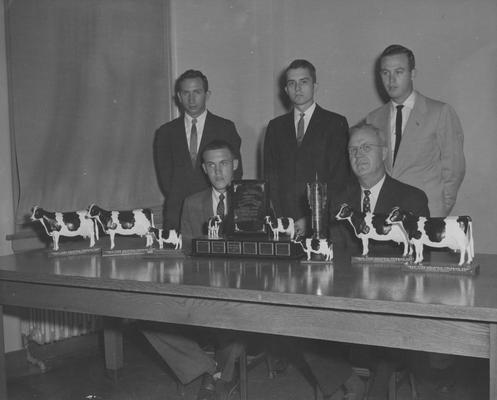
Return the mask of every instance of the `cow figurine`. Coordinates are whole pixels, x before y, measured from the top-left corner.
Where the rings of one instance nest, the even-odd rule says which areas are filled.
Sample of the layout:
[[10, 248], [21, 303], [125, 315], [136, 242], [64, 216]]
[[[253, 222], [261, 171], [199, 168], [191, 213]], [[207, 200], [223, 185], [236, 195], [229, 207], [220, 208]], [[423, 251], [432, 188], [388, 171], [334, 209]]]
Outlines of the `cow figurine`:
[[111, 244], [110, 249], [112, 250], [115, 246], [115, 235], [137, 235], [141, 237], [146, 236], [146, 247], [151, 247], [153, 243], [152, 235], [149, 231], [150, 227], [154, 227], [153, 214], [151, 210], [147, 208], [143, 209], [137, 209], [122, 211], [107, 211], [92, 203], [87, 210], [88, 217], [96, 220], [101, 225], [104, 232], [109, 234]]
[[67, 212], [50, 212], [43, 209], [38, 206], [33, 206], [32, 211], [31, 220], [40, 222], [48, 235], [52, 237], [53, 241], [53, 250], [59, 250], [59, 237], [62, 236], [69, 237], [80, 236], [90, 239], [90, 247], [95, 246], [95, 240], [99, 240], [99, 235], [98, 228], [93, 220], [87, 218], [87, 214], [86, 210]]
[[320, 238], [321, 239], [313, 238], [305, 238], [305, 246], [303, 241], [294, 241], [295, 243], [299, 243], [302, 247], [307, 256], [307, 260], [311, 260], [311, 255], [312, 253], [324, 256], [326, 261], [331, 261], [334, 255], [333, 252], [333, 247], [332, 243], [330, 239]]
[[415, 250], [415, 263], [421, 263], [423, 260], [423, 246], [425, 245], [438, 248], [447, 247], [455, 251], [460, 251], [460, 256], [459, 265], [463, 265], [467, 256], [467, 263], [470, 264], [474, 257], [474, 244], [472, 232], [472, 219], [468, 216], [429, 217], [420, 217], [408, 212], [402, 210], [398, 207], [394, 207], [387, 218], [387, 223], [400, 226], [404, 229]]
[[348, 220], [352, 226], [356, 235], [362, 242], [363, 251], [361, 256], [367, 256], [369, 252], [369, 240], [372, 239], [379, 241], [392, 241], [403, 244], [403, 258], [412, 253], [406, 232], [400, 225], [393, 225], [387, 222], [387, 215], [374, 213], [364, 213], [359, 211], [355, 211], [352, 207], [345, 203], [340, 206], [340, 210], [336, 215], [336, 220]]
[[173, 229], [165, 230], [161, 228], [149, 227], [149, 231], [153, 236], [159, 244], [159, 248], [162, 249], [164, 244], [170, 244], [175, 246], [173, 247], [177, 250], [182, 248], [182, 235]]
[[215, 216], [210, 217], [207, 223], [208, 233], [208, 238], [213, 239], [218, 239], [219, 237], [219, 232], [220, 226], [222, 222], [222, 218], [218, 215], [213, 215]]
[[265, 223], [268, 225], [272, 232], [274, 240], [279, 240], [279, 233], [288, 234], [291, 240], [293, 240], [295, 236], [295, 229], [294, 222], [293, 218], [285, 217], [276, 218], [272, 218], [269, 216], [265, 216]]

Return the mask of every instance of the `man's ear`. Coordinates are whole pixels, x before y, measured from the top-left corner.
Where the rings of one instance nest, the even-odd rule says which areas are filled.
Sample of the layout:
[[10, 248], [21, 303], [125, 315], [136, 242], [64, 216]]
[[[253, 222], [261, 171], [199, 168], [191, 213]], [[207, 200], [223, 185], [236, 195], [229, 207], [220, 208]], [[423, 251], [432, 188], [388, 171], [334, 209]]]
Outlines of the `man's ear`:
[[411, 71], [411, 78], [412, 80], [416, 77], [417, 71], [414, 67]]
[[200, 164], [202, 165], [202, 168], [205, 174], [207, 174], [207, 167], [206, 169], [205, 163]]
[[234, 159], [233, 162], [233, 170], [237, 170], [239, 164], [239, 160], [238, 159]]
[[211, 95], [211, 91], [209, 89], [206, 93], [206, 101], [209, 100], [209, 99]]
[[382, 161], [385, 161], [387, 159], [388, 155], [388, 150], [387, 146], [383, 146], [382, 149]]

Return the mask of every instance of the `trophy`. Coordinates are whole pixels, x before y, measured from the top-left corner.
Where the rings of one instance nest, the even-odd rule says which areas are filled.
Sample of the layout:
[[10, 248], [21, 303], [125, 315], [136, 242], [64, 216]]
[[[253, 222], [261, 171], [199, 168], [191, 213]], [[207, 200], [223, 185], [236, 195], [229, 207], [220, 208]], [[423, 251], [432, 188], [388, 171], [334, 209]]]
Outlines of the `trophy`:
[[325, 232], [326, 228], [326, 215], [327, 193], [327, 184], [318, 181], [317, 174], [316, 179], [313, 183], [307, 183], [307, 199], [312, 212], [311, 221], [312, 222], [313, 238], [318, 239], [326, 238], [327, 236]]

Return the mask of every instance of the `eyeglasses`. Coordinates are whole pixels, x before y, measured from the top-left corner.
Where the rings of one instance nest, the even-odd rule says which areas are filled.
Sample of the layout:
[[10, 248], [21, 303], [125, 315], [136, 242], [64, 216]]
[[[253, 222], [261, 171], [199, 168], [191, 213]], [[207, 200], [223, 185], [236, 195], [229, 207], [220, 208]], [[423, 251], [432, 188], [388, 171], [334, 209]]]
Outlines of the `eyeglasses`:
[[364, 143], [359, 146], [350, 146], [348, 147], [348, 151], [350, 156], [355, 156], [358, 154], [359, 150], [364, 154], [365, 154], [369, 153], [372, 149], [374, 147], [383, 147], [383, 145], [374, 144], [370, 143]]

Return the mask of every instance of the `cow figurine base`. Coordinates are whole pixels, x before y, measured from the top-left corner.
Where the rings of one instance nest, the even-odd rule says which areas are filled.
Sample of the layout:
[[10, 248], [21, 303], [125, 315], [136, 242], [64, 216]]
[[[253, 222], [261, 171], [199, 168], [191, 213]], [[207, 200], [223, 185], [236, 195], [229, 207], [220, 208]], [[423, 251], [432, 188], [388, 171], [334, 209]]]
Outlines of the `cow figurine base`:
[[452, 274], [471, 275], [473, 276], [479, 274], [479, 264], [473, 263], [460, 265], [456, 262], [457, 263], [439, 262], [425, 262], [419, 263], [409, 262], [402, 265], [402, 270], [408, 272], [434, 273], [443, 274]]
[[413, 262], [413, 256], [351, 256], [351, 263], [356, 264], [365, 264], [383, 267], [384, 266], [388, 267], [395, 266], [397, 267], [404, 264]]
[[83, 255], [101, 255], [102, 249], [99, 247], [94, 247], [92, 248], [80, 248], [68, 249], [50, 250], [47, 252], [49, 258], [63, 257]]

